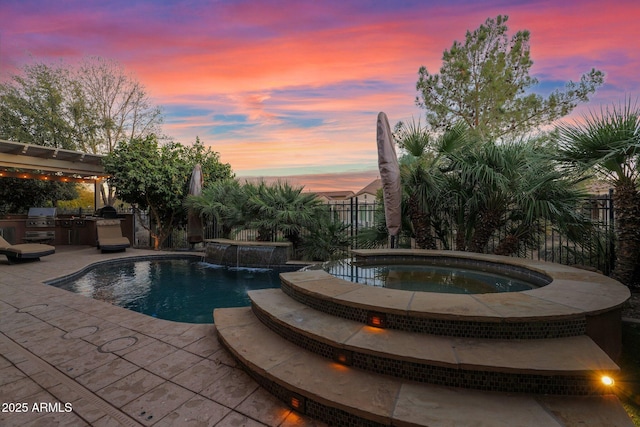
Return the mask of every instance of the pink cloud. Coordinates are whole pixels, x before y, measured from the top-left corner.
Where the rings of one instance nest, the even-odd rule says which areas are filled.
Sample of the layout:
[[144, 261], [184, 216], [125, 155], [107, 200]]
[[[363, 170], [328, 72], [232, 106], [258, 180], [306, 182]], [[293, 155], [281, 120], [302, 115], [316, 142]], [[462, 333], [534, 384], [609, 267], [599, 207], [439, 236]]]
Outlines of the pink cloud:
[[497, 1], [457, 2], [452, 6], [416, 1], [413, 5], [351, 2], [314, 2], [289, 0], [274, 6], [266, 2], [190, 2], [188, 7], [182, 3], [132, 2], [108, 2], [97, 6], [88, 2], [59, 3], [9, 1], [0, 3], [0, 16], [7, 17], [0, 31], [0, 78], [5, 78], [27, 59], [24, 52], [31, 52], [34, 59], [74, 61], [87, 54], [117, 59], [145, 85], [153, 100], [175, 114], [166, 118], [165, 132], [186, 144], [194, 141], [196, 136], [212, 146], [239, 174], [300, 168], [323, 169], [376, 168], [375, 115], [384, 110], [392, 122], [420, 117], [422, 113], [414, 104], [418, 68], [423, 64], [433, 73], [440, 68], [442, 52], [456, 40], [463, 40], [467, 29], [475, 29], [489, 17], [508, 13], [511, 33], [521, 29], [530, 29], [533, 72], [543, 81], [560, 82], [577, 79], [593, 66], [607, 72], [607, 82], [589, 106], [617, 100], [640, 89], [640, 29], [636, 22], [640, 14], [640, 5], [630, 0], [604, 3], [600, 1], [522, 2], [509, 5]]
[[372, 171], [311, 174], [259, 177], [245, 177], [240, 179], [252, 182], [264, 181], [270, 183], [281, 181], [286, 181], [291, 185], [304, 187], [304, 191], [310, 191], [317, 192], [347, 190], [355, 193], [364, 188], [374, 180], [379, 178], [379, 173], [375, 170], [370, 170]]

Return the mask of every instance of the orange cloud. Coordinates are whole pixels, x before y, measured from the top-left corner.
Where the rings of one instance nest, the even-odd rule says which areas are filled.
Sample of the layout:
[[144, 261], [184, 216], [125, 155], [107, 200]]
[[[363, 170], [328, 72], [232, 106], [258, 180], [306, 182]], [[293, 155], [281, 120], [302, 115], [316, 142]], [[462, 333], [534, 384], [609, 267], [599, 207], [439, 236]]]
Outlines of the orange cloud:
[[[607, 72], [606, 82], [590, 104], [577, 112], [621, 99], [627, 94], [637, 95], [640, 88], [640, 28], [637, 24], [640, 6], [635, 0], [616, 1], [510, 2], [464, 0], [441, 6], [419, 0], [396, 3], [353, 1], [283, 1], [276, 8], [263, 1], [206, 2], [198, 0], [189, 3], [115, 0], [104, 4], [7, 1], [0, 3], [0, 16], [6, 17], [0, 30], [0, 78], [6, 78], [31, 53], [34, 59], [73, 61], [87, 54], [117, 59], [145, 85], [154, 101], [165, 108], [165, 133], [186, 144], [195, 141], [196, 136], [214, 148], [241, 175], [336, 171], [376, 171], [375, 122], [378, 111], [385, 111], [392, 123], [422, 116], [415, 104], [417, 71], [422, 64], [435, 73], [440, 67], [443, 50], [491, 17], [508, 14], [511, 33], [524, 28], [531, 31], [532, 72], [542, 81], [557, 87], [594, 67]], [[333, 174], [323, 185], [338, 181]]]

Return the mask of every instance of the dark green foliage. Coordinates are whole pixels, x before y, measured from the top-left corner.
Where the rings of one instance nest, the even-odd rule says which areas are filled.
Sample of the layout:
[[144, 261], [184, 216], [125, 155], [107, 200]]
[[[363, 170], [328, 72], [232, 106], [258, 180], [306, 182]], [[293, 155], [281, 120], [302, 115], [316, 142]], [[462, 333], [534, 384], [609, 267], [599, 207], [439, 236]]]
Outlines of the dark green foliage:
[[233, 238], [232, 232], [237, 228], [242, 226], [245, 222], [245, 218], [249, 211], [248, 204], [248, 196], [244, 189], [236, 179], [225, 179], [208, 183], [200, 196], [189, 195], [186, 201], [186, 207], [208, 220], [214, 220], [221, 232], [221, 237], [228, 239]]
[[314, 193], [303, 192], [303, 187], [294, 187], [285, 182], [278, 182], [272, 185], [259, 184], [254, 192], [249, 197], [249, 209], [251, 214], [247, 226], [260, 230], [272, 230], [281, 232], [286, 239], [293, 243], [294, 249], [298, 249], [301, 239], [302, 230], [312, 227], [317, 227], [320, 217], [326, 214], [325, 207]]
[[579, 83], [568, 82], [563, 90], [555, 90], [546, 98], [528, 91], [539, 83], [537, 79], [528, 75], [533, 62], [530, 57], [529, 31], [519, 31], [509, 39], [507, 32], [508, 16], [498, 16], [494, 19], [489, 18], [476, 30], [467, 32], [463, 43], [455, 41], [450, 49], [443, 52], [443, 63], [439, 74], [431, 73], [423, 66], [419, 71], [417, 105], [425, 109], [428, 124], [434, 131], [443, 131], [456, 122], [464, 122], [471, 131], [481, 137], [495, 140], [508, 135], [520, 135], [536, 129], [570, 113], [579, 102], [587, 102], [590, 95], [604, 82], [604, 74], [594, 69], [582, 76]]
[[[572, 234], [577, 238], [592, 225], [580, 212], [580, 203], [586, 195], [578, 186], [583, 178], [560, 171], [552, 155], [553, 148], [546, 139], [521, 139], [498, 144], [491, 141], [480, 140], [458, 123], [438, 138], [431, 139], [427, 133], [414, 127], [405, 128], [396, 135], [407, 137], [403, 145], [408, 152], [401, 159], [401, 172], [407, 212], [418, 247], [430, 249], [441, 248], [449, 249], [451, 240], [456, 250], [479, 252], [489, 251], [502, 255], [518, 254], [525, 246], [532, 245], [543, 230], [542, 223], [549, 223], [566, 233]], [[504, 234], [497, 236], [498, 230], [507, 230]], [[415, 135], [422, 135], [422, 141]]]
[[560, 126], [559, 139], [559, 159], [567, 166], [567, 170], [577, 171], [581, 173], [594, 173], [614, 185], [614, 207], [616, 242], [616, 260], [612, 276], [626, 285], [632, 287], [640, 288], [640, 212], [640, 108], [628, 102], [584, 116], [581, 124]]
[[328, 214], [320, 218], [314, 226], [310, 228], [308, 234], [305, 234], [302, 239], [302, 255], [305, 260], [316, 261], [325, 261], [345, 258], [348, 254], [348, 249], [350, 245], [350, 240], [348, 236], [347, 231], [350, 225], [337, 221], [331, 219]]
[[231, 170], [229, 164], [220, 164], [218, 154], [205, 147], [198, 141], [192, 146], [186, 146], [173, 142], [161, 145], [154, 135], [141, 139], [134, 139], [127, 143], [122, 143], [103, 160], [106, 173], [111, 174], [110, 183], [116, 187], [118, 198], [141, 209], [148, 209], [157, 229], [150, 230], [155, 240], [155, 249], [159, 248], [174, 226], [185, 221], [187, 212], [184, 206], [191, 174], [196, 163], [200, 162], [206, 182], [231, 178]]
[[294, 257], [310, 259], [328, 259], [340, 255], [349, 244], [345, 232], [346, 226], [331, 219], [325, 205], [312, 192], [304, 192], [302, 187], [296, 187], [284, 182], [269, 184], [262, 182], [241, 184], [234, 180], [218, 182], [206, 187], [201, 196], [188, 197], [187, 206], [203, 217], [216, 220], [224, 238], [233, 238], [234, 231], [245, 230], [254, 230], [257, 234], [256, 238], [260, 241], [274, 241], [279, 235], [293, 243]]
[[75, 120], [83, 120], [74, 114], [75, 104], [81, 101], [73, 99], [71, 95], [74, 91], [74, 84], [70, 79], [68, 70], [61, 67], [52, 67], [42, 64], [31, 65], [23, 68], [23, 75], [15, 75], [10, 82], [0, 85], [0, 138], [10, 140], [40, 145], [74, 150], [78, 148], [77, 140], [79, 136], [76, 131], [80, 125]]
[[10, 214], [25, 214], [30, 207], [38, 207], [55, 206], [58, 200], [71, 200], [78, 197], [77, 183], [68, 183], [44, 181], [33, 179], [6, 178], [0, 178], [0, 216]]

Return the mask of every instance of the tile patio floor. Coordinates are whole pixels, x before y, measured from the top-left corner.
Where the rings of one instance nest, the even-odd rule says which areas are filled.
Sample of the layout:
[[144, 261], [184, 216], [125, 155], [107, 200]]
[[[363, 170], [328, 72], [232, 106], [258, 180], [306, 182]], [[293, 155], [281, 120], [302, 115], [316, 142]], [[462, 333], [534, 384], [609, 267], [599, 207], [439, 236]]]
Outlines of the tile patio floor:
[[323, 424], [297, 414], [267, 392], [240, 369], [218, 342], [215, 326], [171, 322], [153, 318], [43, 284], [47, 280], [73, 273], [92, 263], [112, 258], [159, 254], [152, 251], [129, 249], [124, 253], [103, 254], [95, 248], [58, 246], [56, 253], [37, 262], [9, 265], [3, 256], [0, 263], [0, 426], [174, 426], [318, 426]]

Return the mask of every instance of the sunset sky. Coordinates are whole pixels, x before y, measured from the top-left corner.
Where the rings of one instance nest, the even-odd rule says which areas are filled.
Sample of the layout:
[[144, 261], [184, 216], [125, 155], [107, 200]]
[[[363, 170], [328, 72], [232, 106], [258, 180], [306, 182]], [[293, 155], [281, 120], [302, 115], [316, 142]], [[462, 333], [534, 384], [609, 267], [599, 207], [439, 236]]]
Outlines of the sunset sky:
[[0, 5], [0, 79], [5, 80], [27, 62], [72, 62], [91, 55], [118, 61], [145, 86], [154, 103], [163, 108], [166, 134], [187, 145], [199, 138], [221, 155], [222, 161], [230, 163], [237, 176], [281, 176], [315, 191], [336, 189], [359, 190], [377, 176], [376, 117], [379, 110], [387, 113], [392, 126], [399, 120], [419, 119], [423, 114], [415, 104], [417, 73], [422, 64], [432, 73], [440, 69], [442, 52], [490, 17], [508, 14], [510, 34], [525, 28], [531, 31], [532, 74], [541, 81], [536, 91], [546, 94], [596, 67], [606, 73], [605, 83], [587, 105], [579, 108], [570, 119], [578, 118], [581, 113], [640, 96], [640, 3], [636, 0], [612, 1], [571, 0], [559, 1], [456, 0], [444, 2], [419, 0], [393, 1], [371, 0], [285, 1], [95, 1], [87, 0], [55, 1], [1, 0]]

